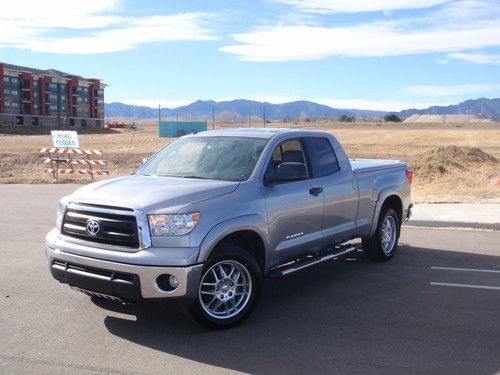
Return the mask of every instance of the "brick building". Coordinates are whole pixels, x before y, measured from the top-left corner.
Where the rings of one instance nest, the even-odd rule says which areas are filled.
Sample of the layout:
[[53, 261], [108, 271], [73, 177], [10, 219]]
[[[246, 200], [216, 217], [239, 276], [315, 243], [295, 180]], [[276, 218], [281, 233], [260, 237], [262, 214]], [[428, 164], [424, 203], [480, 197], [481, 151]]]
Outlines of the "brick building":
[[54, 128], [99, 128], [104, 126], [104, 89], [106, 85], [102, 83], [97, 79], [87, 79], [52, 69], [43, 70], [13, 65], [0, 62], [0, 127], [27, 126], [44, 126]]

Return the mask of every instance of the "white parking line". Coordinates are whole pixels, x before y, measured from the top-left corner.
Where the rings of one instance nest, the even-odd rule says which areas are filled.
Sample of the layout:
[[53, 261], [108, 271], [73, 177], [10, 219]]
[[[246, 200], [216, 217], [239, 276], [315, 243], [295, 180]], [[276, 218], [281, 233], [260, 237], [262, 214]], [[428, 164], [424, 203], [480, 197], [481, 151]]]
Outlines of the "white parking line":
[[455, 271], [474, 272], [494, 273], [499, 273], [500, 275], [500, 270], [481, 269], [467, 268], [444, 267], [442, 266], [432, 266], [429, 268], [436, 270], [448, 270]]
[[496, 290], [500, 290], [500, 287], [496, 286], [488, 286], [478, 285], [466, 284], [448, 283], [434, 282], [430, 282], [431, 285], [442, 286], [456, 287], [469, 288], [481, 289]]

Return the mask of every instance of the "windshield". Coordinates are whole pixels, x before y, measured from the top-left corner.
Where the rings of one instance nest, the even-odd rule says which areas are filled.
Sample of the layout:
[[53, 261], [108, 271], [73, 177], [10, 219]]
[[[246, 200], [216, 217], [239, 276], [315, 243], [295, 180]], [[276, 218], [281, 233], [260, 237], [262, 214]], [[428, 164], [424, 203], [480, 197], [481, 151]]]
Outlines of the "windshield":
[[237, 181], [243, 181], [248, 179], [267, 141], [267, 139], [230, 137], [187, 137], [178, 140], [168, 145], [147, 162], [138, 170], [137, 174], [144, 175], [177, 177]]

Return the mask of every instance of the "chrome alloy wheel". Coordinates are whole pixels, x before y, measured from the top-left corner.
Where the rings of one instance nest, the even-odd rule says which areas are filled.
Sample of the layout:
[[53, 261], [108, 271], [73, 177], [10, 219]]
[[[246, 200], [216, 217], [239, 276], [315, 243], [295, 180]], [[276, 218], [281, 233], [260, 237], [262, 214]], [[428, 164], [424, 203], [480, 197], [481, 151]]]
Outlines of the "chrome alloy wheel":
[[211, 266], [204, 274], [201, 280], [199, 290], [199, 300], [205, 312], [212, 317], [218, 319], [228, 319], [240, 313], [246, 306], [250, 298], [252, 291], [252, 280], [249, 272], [245, 266], [238, 262], [231, 260], [223, 260]]
[[385, 254], [389, 254], [393, 250], [396, 240], [397, 232], [395, 219], [391, 216], [387, 216], [384, 221], [380, 229], [380, 235], [381, 247]]

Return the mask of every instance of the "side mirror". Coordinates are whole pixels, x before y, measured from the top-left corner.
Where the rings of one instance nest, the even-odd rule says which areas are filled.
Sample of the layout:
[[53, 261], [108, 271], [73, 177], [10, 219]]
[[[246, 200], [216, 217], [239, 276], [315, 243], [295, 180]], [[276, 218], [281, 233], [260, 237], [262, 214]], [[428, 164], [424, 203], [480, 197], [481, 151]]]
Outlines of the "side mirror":
[[271, 183], [277, 183], [294, 181], [303, 180], [308, 178], [308, 173], [306, 165], [304, 163], [294, 162], [284, 162], [279, 165], [274, 175], [270, 176], [269, 181]]
[[142, 164], [146, 163], [149, 159], [149, 157], [146, 157], [142, 159]]

